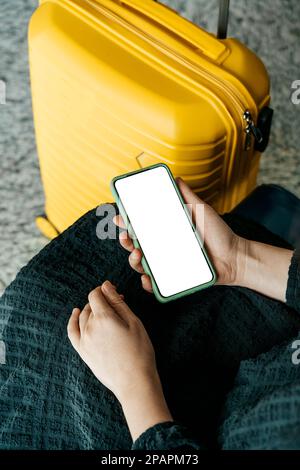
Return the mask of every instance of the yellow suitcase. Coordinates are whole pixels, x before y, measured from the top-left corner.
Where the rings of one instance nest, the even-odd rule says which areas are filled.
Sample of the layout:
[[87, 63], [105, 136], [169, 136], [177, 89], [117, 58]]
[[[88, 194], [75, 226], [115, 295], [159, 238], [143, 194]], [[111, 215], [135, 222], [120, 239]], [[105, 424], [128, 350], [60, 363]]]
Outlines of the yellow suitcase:
[[221, 0], [219, 38], [194, 25], [169, 8], [152, 0], [49, 0], [41, 2], [31, 19], [29, 29], [29, 52], [33, 108], [37, 145], [45, 194], [45, 217], [37, 217], [37, 223], [43, 233], [51, 238], [68, 227], [85, 212], [101, 203], [113, 200], [108, 185], [114, 176], [159, 162], [168, 164], [174, 175], [179, 175], [202, 197], [222, 213], [231, 209], [255, 187], [261, 152], [267, 144], [272, 112], [269, 107], [269, 79], [265, 67], [256, 55], [235, 39], [219, 39], [225, 35], [228, 1]]

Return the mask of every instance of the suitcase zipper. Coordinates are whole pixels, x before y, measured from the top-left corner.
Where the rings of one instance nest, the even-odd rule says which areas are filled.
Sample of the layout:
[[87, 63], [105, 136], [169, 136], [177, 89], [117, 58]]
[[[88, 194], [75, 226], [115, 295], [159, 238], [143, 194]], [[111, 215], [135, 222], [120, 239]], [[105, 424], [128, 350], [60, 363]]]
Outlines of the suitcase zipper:
[[263, 139], [263, 135], [261, 131], [258, 127], [255, 126], [252, 116], [249, 110], [246, 110], [243, 115], [244, 122], [245, 120], [246, 122], [246, 126], [245, 130], [246, 134], [245, 145], [245, 150], [248, 150], [251, 146], [251, 139], [252, 141], [251, 135], [253, 135], [257, 143], [261, 143]]
[[94, 0], [85, 0], [83, 1], [107, 18], [114, 21], [140, 37], [144, 40], [152, 45], [154, 45], [165, 54], [175, 59], [185, 66], [199, 74], [209, 81], [215, 83], [222, 93], [226, 93], [230, 98], [239, 114], [241, 121], [241, 125], [245, 133], [245, 137], [244, 150], [248, 151], [251, 147], [252, 141], [252, 136], [259, 144], [262, 140], [262, 135], [260, 130], [255, 126], [253, 118], [249, 110], [244, 103], [245, 101], [243, 95], [232, 85], [222, 81], [215, 75], [205, 69], [201, 66], [184, 57], [179, 53], [147, 33], [143, 31], [139, 28], [133, 25], [117, 14]]

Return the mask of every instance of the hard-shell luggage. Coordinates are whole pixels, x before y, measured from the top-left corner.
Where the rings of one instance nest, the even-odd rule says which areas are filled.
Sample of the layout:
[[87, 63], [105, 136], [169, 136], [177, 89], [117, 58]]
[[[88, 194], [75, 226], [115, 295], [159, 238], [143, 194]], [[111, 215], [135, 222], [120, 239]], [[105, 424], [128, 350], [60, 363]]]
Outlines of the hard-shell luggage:
[[[102, 202], [113, 201], [108, 185], [114, 176], [159, 162], [167, 163], [175, 176], [180, 176], [202, 197], [222, 213], [233, 208], [255, 187], [260, 155], [267, 143], [272, 114], [269, 105], [269, 78], [263, 63], [254, 53], [236, 39], [220, 39], [188, 21], [169, 8], [152, 0], [49, 0], [41, 2], [31, 19], [29, 30], [29, 45], [32, 98], [37, 145], [45, 194], [45, 216], [37, 219], [38, 224], [45, 234], [52, 237], [65, 229], [88, 210]], [[222, 0], [220, 12], [219, 37], [225, 37], [228, 1]]]

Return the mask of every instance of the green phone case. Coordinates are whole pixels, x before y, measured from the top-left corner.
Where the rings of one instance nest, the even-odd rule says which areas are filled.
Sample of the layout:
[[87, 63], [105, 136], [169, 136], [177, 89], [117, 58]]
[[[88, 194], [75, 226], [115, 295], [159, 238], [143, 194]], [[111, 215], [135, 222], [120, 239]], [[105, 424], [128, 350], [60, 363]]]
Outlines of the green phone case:
[[126, 178], [126, 177], [158, 167], [164, 167], [167, 171], [184, 209], [190, 223], [194, 230], [195, 235], [201, 247], [212, 274], [212, 280], [209, 282], [167, 297], [162, 296], [160, 292], [155, 279], [145, 257], [142, 258], [142, 265], [146, 274], [150, 276], [152, 283], [153, 291], [155, 296], [159, 302], [164, 303], [186, 296], [214, 285], [217, 279], [215, 271], [208, 257], [198, 233], [193, 224], [190, 214], [185, 205], [184, 201], [171, 172], [167, 165], [160, 163], [134, 171], [113, 178], [111, 182], [111, 190], [114, 198], [119, 209], [119, 211], [125, 222], [128, 232], [133, 238], [133, 242], [134, 246], [142, 251], [142, 249], [135, 235], [134, 230], [130, 223], [127, 215], [121, 200], [115, 186], [115, 182], [120, 179]]

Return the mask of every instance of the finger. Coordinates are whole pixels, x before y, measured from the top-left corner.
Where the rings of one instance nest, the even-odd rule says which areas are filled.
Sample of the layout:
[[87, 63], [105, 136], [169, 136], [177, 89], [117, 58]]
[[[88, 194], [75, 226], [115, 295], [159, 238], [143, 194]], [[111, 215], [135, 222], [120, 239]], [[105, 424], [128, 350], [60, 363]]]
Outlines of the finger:
[[101, 287], [102, 291], [110, 305], [121, 318], [128, 324], [133, 319], [137, 317], [134, 314], [115, 289], [114, 289], [109, 281], [105, 281]]
[[79, 326], [81, 334], [83, 333], [90, 315], [91, 313], [91, 308], [89, 303], [87, 303], [81, 312], [79, 318]]
[[150, 293], [153, 293], [153, 289], [152, 284], [150, 277], [146, 274], [143, 274], [141, 277], [142, 287], [143, 285], [144, 290], [145, 290]]
[[203, 200], [199, 198], [189, 186], [180, 178], [176, 178], [176, 182], [186, 204], [187, 204], [191, 214], [193, 222], [200, 234], [202, 239], [204, 238], [204, 227], [205, 219], [204, 217], [208, 210], [214, 210], [203, 201]]
[[[92, 312], [96, 315], [109, 316], [113, 314], [114, 314], [114, 312], [110, 305], [107, 301], [102, 291], [101, 286], [99, 286], [90, 292], [88, 298]], [[112, 285], [112, 289], [115, 290], [115, 289]]]
[[126, 228], [124, 221], [121, 215], [117, 215], [113, 217], [113, 221], [115, 224], [116, 225], [121, 228]]
[[205, 204], [203, 200], [199, 198], [189, 186], [179, 177], [175, 179], [177, 180], [176, 181], [179, 189], [181, 193], [186, 204], [201, 204], [199, 203]]
[[144, 273], [144, 269], [141, 263], [141, 261], [143, 256], [140, 250], [136, 248], [134, 248], [134, 249], [130, 255], [129, 256], [129, 263], [132, 268], [139, 273], [142, 274]]
[[67, 329], [68, 337], [72, 345], [75, 349], [77, 349], [79, 344], [80, 338], [79, 320], [80, 310], [79, 308], [74, 308], [68, 322]]
[[134, 249], [134, 245], [132, 240], [127, 231], [124, 231], [119, 234], [119, 240], [122, 247], [128, 251], [132, 252]]

